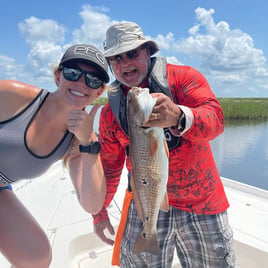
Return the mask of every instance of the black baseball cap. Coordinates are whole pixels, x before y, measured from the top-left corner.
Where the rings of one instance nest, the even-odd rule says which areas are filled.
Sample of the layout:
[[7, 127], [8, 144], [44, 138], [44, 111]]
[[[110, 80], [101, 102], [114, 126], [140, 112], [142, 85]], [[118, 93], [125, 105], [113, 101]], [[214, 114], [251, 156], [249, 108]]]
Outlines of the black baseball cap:
[[102, 52], [95, 47], [91, 45], [83, 44], [77, 44], [68, 48], [62, 57], [60, 62], [60, 66], [65, 64], [68, 63], [76, 61], [85, 63], [94, 67], [99, 71], [101, 76], [106, 83], [110, 82], [109, 81], [108, 68], [108, 64]]

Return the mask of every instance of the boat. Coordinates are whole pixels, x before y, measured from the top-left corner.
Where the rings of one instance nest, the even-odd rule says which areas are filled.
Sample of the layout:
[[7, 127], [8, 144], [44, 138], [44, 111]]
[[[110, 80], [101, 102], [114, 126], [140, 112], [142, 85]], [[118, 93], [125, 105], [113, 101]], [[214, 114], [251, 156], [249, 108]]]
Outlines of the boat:
[[[84, 211], [78, 202], [72, 183], [66, 170], [62, 165], [62, 161], [58, 161], [43, 175], [36, 179], [21, 181], [14, 184], [13, 189], [16, 194], [37, 220], [45, 231], [50, 240], [53, 251], [53, 258], [50, 268], [83, 268], [100, 267], [104, 268], [115, 267], [111, 265], [111, 260], [113, 247], [101, 241], [94, 232], [93, 220], [91, 215]], [[264, 190], [229, 179], [222, 177], [223, 182], [228, 199], [230, 203], [229, 214], [229, 219], [234, 231], [235, 245], [237, 257], [241, 268], [268, 268], [268, 191]], [[116, 229], [119, 224], [123, 199], [127, 185], [127, 172], [125, 167], [122, 173], [120, 183], [116, 194], [108, 209], [109, 215], [111, 222]], [[12, 267], [0, 253], [0, 268], [10, 268]], [[181, 267], [178, 259], [174, 253], [173, 268], [177, 268]]]

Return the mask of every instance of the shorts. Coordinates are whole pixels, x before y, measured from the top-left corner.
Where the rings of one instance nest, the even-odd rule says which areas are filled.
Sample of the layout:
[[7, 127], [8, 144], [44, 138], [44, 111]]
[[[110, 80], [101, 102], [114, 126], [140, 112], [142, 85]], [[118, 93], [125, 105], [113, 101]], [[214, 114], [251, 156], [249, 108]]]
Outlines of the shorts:
[[239, 268], [237, 263], [233, 245], [233, 232], [231, 227], [228, 222], [228, 216], [227, 211], [213, 215], [202, 215], [184, 211], [171, 207], [168, 212], [159, 211], [157, 226], [158, 241], [161, 250], [158, 255], [145, 252], [134, 254], [132, 252], [136, 239], [141, 229], [143, 224], [138, 216], [134, 201], [132, 201], [129, 208], [128, 219], [122, 240], [120, 250], [120, 267], [125, 268], [143, 268], [147, 267], [154, 268], [169, 268], [172, 266], [174, 253], [176, 248], [177, 255], [183, 268]]
[[0, 192], [4, 190], [11, 190], [12, 192], [12, 188], [11, 184], [9, 184], [5, 186], [0, 186]]

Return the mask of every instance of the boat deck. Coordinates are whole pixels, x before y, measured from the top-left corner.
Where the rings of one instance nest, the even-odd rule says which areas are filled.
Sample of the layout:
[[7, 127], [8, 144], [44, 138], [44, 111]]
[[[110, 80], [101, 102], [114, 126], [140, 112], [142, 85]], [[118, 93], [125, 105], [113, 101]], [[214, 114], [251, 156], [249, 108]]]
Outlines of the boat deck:
[[[116, 266], [111, 266], [112, 247], [102, 242], [94, 233], [93, 228], [92, 217], [83, 210], [79, 205], [70, 180], [65, 172], [62, 168], [59, 161], [44, 175], [38, 179], [16, 183], [13, 187], [14, 191], [42, 226], [50, 239], [53, 249], [53, 257], [51, 268], [77, 268], [100, 267], [107, 268]], [[229, 213], [229, 219], [234, 231], [236, 253], [241, 268], [268, 268], [268, 191], [263, 190], [240, 183], [224, 178], [222, 178], [230, 204]], [[122, 175], [122, 179], [115, 197], [109, 208], [109, 213], [111, 221], [114, 226], [118, 225], [120, 217], [120, 212], [126, 187], [126, 170]], [[10, 268], [11, 266], [0, 254], [0, 268]], [[173, 267], [181, 267], [177, 258], [175, 255]]]

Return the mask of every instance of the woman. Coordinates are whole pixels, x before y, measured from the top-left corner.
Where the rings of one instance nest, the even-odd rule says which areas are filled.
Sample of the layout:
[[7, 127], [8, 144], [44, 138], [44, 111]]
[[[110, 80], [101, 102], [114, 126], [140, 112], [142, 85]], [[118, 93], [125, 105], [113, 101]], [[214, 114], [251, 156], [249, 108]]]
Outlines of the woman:
[[48, 268], [51, 261], [51, 249], [49, 241], [42, 229], [12, 191], [11, 183], [19, 180], [33, 178], [41, 175], [57, 160], [62, 159], [66, 164], [81, 206], [89, 213], [96, 213], [102, 208], [106, 191], [106, 185], [103, 171], [99, 155], [100, 148], [93, 130], [93, 120], [98, 107], [93, 108], [89, 115], [84, 109], [103, 93], [106, 84], [109, 80], [107, 63], [101, 52], [91, 45], [78, 44], [70, 47], [63, 56], [58, 67], [54, 71], [54, 78], [58, 89], [54, 92], [49, 92], [40, 88], [19, 82], [7, 80], [0, 80], [0, 195], [0, 250], [13, 266], [17, 268]]

